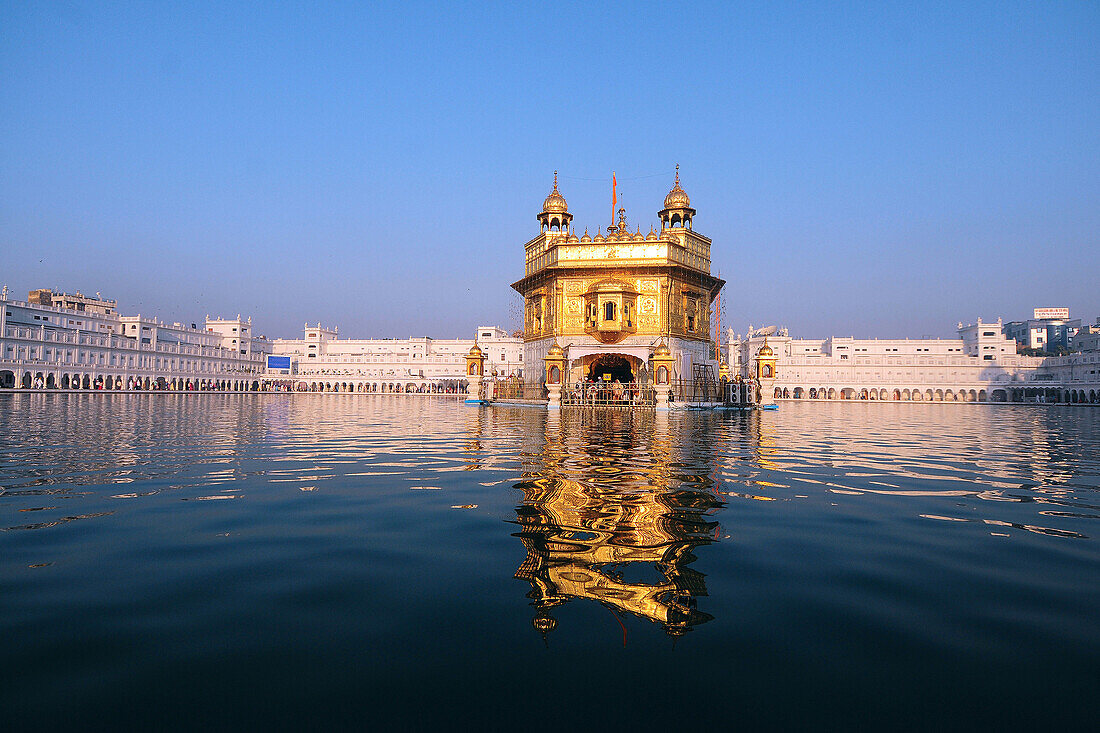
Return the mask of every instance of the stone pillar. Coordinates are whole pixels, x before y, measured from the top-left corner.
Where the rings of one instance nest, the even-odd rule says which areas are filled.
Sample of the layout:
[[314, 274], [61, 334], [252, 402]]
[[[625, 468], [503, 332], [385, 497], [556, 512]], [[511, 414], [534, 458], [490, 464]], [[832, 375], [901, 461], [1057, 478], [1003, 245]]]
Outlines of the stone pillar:
[[775, 379], [761, 377], [759, 381], [760, 397], [759, 405], [762, 407], [773, 407], [777, 405], [774, 398], [774, 387]]
[[467, 402], [480, 401], [484, 398], [484, 392], [481, 375], [467, 375]]
[[551, 384], [547, 383], [548, 397], [548, 409], [553, 410], [559, 410], [561, 406], [561, 393], [562, 389], [561, 384]]

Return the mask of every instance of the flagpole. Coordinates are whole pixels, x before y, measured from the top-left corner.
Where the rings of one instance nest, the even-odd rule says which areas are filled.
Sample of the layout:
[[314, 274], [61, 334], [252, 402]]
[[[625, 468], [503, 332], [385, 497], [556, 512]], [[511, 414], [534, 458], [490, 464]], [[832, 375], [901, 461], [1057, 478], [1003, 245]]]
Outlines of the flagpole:
[[613, 191], [611, 213], [611, 223], [608, 230], [610, 230], [615, 226], [615, 212], [617, 201], [617, 180], [614, 170], [613, 172]]

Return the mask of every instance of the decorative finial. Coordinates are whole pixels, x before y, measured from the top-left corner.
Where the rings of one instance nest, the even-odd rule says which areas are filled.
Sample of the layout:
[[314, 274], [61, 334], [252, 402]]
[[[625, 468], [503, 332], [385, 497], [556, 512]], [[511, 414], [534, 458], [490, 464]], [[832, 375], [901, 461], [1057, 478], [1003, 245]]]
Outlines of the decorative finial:
[[558, 185], [557, 180], [558, 176], [558, 172], [556, 169], [554, 172], [554, 177], [553, 190], [557, 192]]
[[677, 163], [675, 167], [676, 168], [675, 181], [675, 185], [678, 186], [679, 184], [679, 164]]

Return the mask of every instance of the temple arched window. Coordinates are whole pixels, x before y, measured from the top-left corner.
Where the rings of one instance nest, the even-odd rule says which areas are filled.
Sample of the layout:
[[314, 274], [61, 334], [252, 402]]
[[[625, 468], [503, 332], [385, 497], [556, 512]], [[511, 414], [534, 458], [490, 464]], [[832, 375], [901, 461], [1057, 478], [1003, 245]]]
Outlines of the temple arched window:
[[616, 311], [614, 302], [606, 302], [604, 305], [604, 321], [611, 321], [615, 320]]

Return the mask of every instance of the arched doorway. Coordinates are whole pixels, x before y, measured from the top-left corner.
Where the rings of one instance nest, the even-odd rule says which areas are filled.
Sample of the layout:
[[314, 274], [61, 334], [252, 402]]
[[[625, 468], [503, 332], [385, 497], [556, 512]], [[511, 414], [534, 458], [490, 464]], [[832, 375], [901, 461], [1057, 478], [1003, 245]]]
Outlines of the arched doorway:
[[631, 360], [624, 355], [612, 353], [605, 353], [583, 358], [581, 363], [587, 367], [587, 379], [596, 380], [601, 377], [607, 382], [613, 382], [617, 380], [622, 383], [637, 382], [637, 375]]

